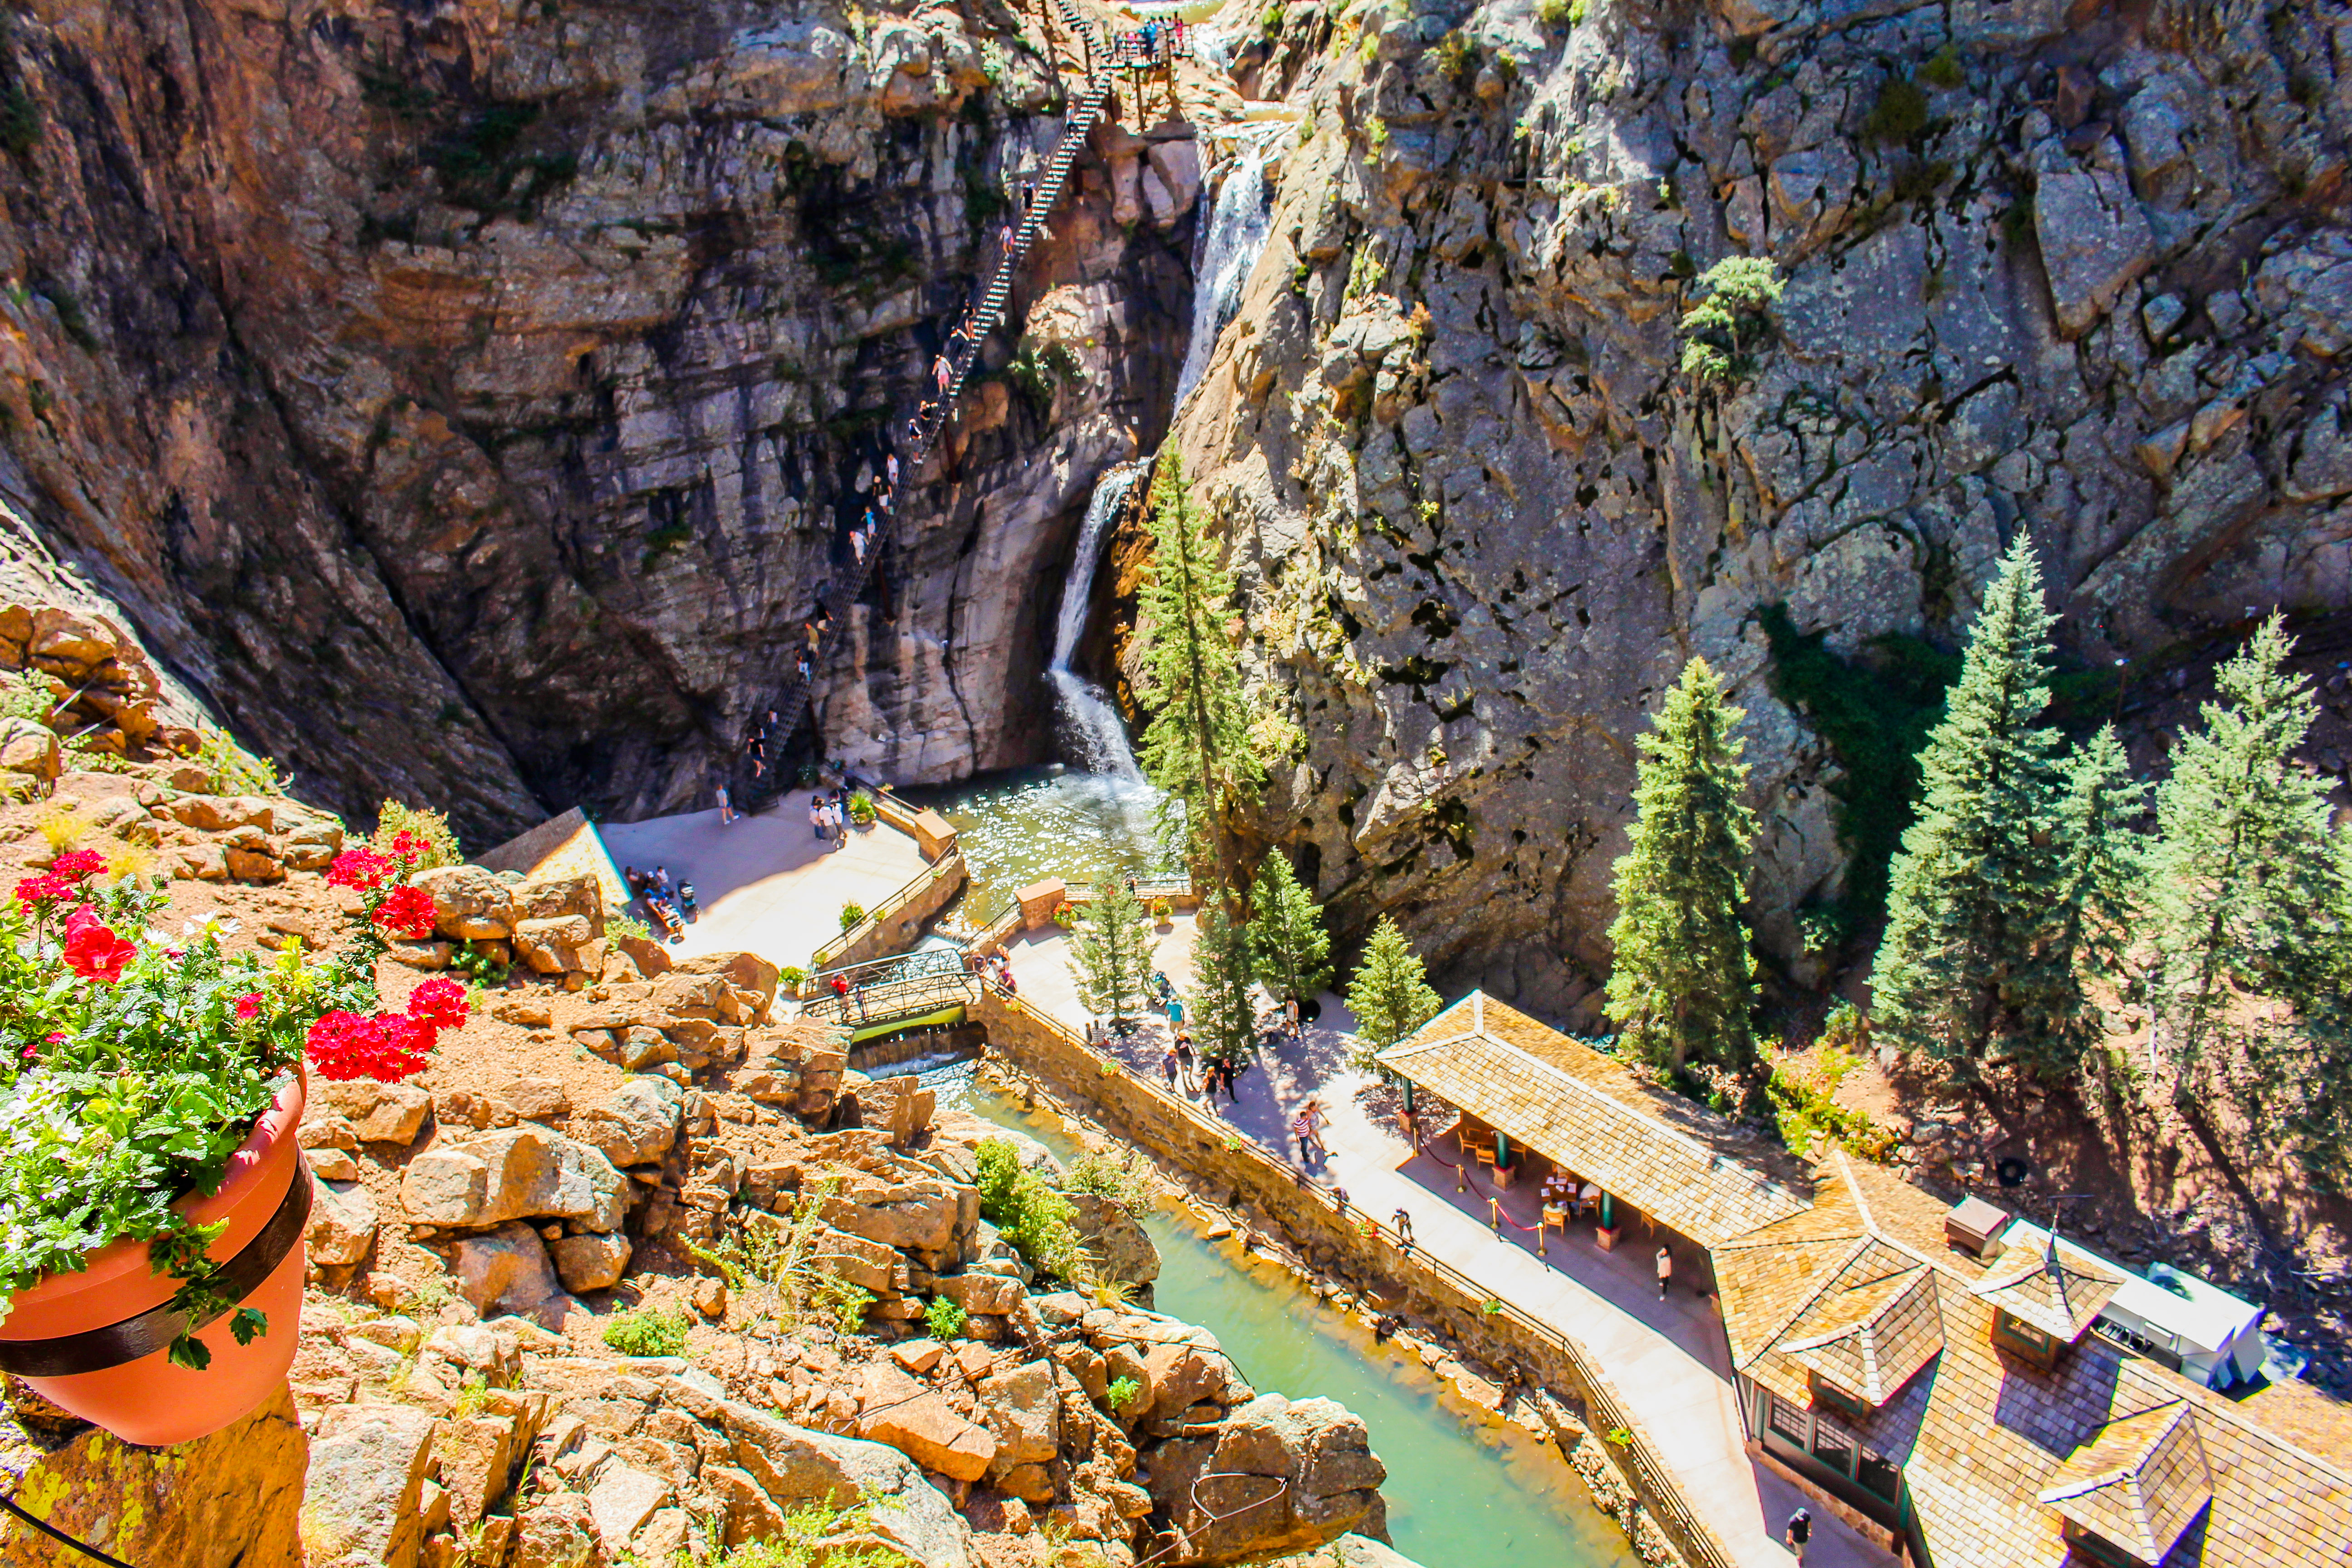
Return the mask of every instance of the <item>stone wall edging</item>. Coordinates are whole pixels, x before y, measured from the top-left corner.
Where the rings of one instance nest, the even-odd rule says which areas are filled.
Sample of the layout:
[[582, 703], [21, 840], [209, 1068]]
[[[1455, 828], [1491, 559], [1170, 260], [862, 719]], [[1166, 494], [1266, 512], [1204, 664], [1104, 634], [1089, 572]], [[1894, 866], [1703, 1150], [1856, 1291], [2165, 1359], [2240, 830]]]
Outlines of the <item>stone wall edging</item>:
[[1728, 1551], [1695, 1515], [1657, 1455], [1654, 1444], [1600, 1370], [1567, 1337], [1497, 1301], [1496, 1311], [1470, 1282], [1420, 1252], [1400, 1252], [1377, 1220], [1358, 1211], [1339, 1213], [1321, 1191], [1270, 1152], [1096, 1051], [1072, 1031], [991, 984], [982, 985], [969, 1016], [986, 1028], [991, 1051], [1056, 1089], [1082, 1114], [1182, 1173], [1209, 1177], [1232, 1188], [1224, 1207], [1253, 1206], [1289, 1237], [1307, 1260], [1371, 1295], [1368, 1281], [1402, 1280], [1409, 1310], [1450, 1330], [1460, 1344], [1492, 1365], [1525, 1368], [1528, 1382], [1562, 1390], [1579, 1419], [1612, 1436], [1602, 1457], [1639, 1505], [1617, 1518], [1639, 1551], [1654, 1533], [1671, 1545], [1675, 1559], [1699, 1568], [1732, 1568]]
[[950, 902], [967, 880], [968, 873], [960, 847], [950, 847], [940, 860], [924, 868], [875, 908], [860, 923], [815, 951], [812, 958], [813, 971], [840, 967], [901, 952], [919, 933], [922, 924]]

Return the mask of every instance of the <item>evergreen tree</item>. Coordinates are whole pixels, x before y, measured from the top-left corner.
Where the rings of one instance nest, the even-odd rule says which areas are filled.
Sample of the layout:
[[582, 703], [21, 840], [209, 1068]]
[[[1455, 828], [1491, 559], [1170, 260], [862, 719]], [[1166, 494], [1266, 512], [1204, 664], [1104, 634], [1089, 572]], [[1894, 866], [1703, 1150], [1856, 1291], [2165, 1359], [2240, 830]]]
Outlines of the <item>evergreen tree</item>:
[[1198, 918], [1193, 952], [1193, 1014], [1201, 1055], [1218, 1061], [1240, 1061], [1255, 1051], [1256, 1004], [1254, 993], [1255, 956], [1251, 932], [1247, 925], [1230, 922], [1224, 912], [1227, 898], [1205, 898]]
[[1254, 888], [1252, 933], [1259, 977], [1279, 996], [1297, 997], [1302, 1003], [1318, 994], [1333, 977], [1329, 958], [1330, 940], [1323, 926], [1321, 909], [1297, 879], [1286, 857], [1277, 849], [1268, 854], [1261, 867]]
[[2038, 721], [2048, 702], [2051, 626], [2031, 541], [2021, 531], [2000, 566], [1972, 629], [1960, 676], [1921, 756], [1922, 804], [1890, 872], [1889, 922], [1873, 970], [1874, 1025], [1882, 1037], [1901, 1047], [1971, 1064], [1994, 1058], [2018, 1060], [2046, 1076], [2062, 1077], [2073, 1067], [2084, 1003], [2063, 938], [2063, 862], [2059, 837], [2065, 786], [2053, 729]]
[[1092, 1014], [1117, 1021], [1139, 1012], [1150, 970], [1150, 941], [1146, 932], [1144, 910], [1123, 878], [1107, 875], [1097, 886], [1095, 898], [1080, 908], [1076, 921], [1076, 952], [1069, 963], [1080, 1003]]
[[1693, 658], [1670, 693], [1653, 730], [1641, 737], [1631, 849], [1614, 867], [1619, 913], [1610, 931], [1615, 952], [1605, 1006], [1622, 1044], [1663, 1076], [1696, 1058], [1744, 1073], [1756, 1060], [1750, 1015], [1755, 994], [1748, 931], [1739, 915], [1754, 818], [1740, 798], [1748, 769], [1740, 760], [1743, 744], [1732, 731], [1743, 711], [1728, 705], [1716, 675], [1703, 659]]
[[[2177, 1068], [2176, 1100], [2195, 1110], [2201, 1093], [2221, 1089], [2250, 1098], [2284, 1091], [2296, 1102], [2284, 1109], [2307, 1135], [2325, 1134], [2343, 1068], [2347, 1019], [2336, 984], [2352, 968], [2345, 954], [2347, 847], [2330, 838], [2326, 784], [2291, 763], [2316, 714], [2306, 683], [2284, 668], [2293, 643], [2275, 616], [2217, 674], [2218, 700], [2204, 706], [2201, 729], [2180, 738], [2169, 776], [2157, 793], [2158, 839], [2148, 858], [2157, 967], [2158, 1044]], [[2276, 994], [2301, 1010], [2299, 1025], [2244, 1001], [2244, 990]]]
[[1138, 696], [1156, 712], [1142, 736], [1141, 761], [1149, 778], [1164, 792], [1160, 827], [1171, 851], [1215, 864], [1228, 888], [1238, 885], [1237, 858], [1228, 824], [1233, 812], [1252, 799], [1263, 775], [1249, 739], [1249, 715], [1234, 641], [1227, 629], [1233, 584], [1206, 535], [1173, 450], [1160, 460], [1152, 490], [1153, 555], [1139, 593], [1137, 637], [1144, 658]]
[[2131, 825], [2147, 807], [2147, 786], [2131, 777], [2128, 759], [2110, 723], [2070, 754], [2064, 768], [2065, 791], [2060, 811], [2062, 947], [2079, 976], [2121, 977], [2132, 942], [2135, 905], [2145, 873], [2139, 837]]
[[1377, 926], [1350, 980], [1345, 999], [1356, 1021], [1356, 1033], [1369, 1054], [1382, 1050], [1409, 1036], [1442, 1010], [1441, 996], [1427, 984], [1425, 966], [1391, 918], [1384, 916]]

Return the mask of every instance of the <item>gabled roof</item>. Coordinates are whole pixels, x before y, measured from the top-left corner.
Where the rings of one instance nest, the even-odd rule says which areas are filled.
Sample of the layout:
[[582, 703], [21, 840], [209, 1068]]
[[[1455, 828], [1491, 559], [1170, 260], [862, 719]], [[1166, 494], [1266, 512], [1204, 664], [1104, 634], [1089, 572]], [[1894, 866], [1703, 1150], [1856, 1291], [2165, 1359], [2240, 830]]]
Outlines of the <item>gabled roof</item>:
[[2070, 1342], [2079, 1338], [2123, 1284], [2125, 1276], [2080, 1250], [2064, 1246], [2053, 1235], [2040, 1251], [2019, 1250], [2021, 1255], [2001, 1260], [1970, 1289], [1974, 1294], [2027, 1323]]
[[1615, 1059], [1474, 991], [1375, 1059], [1426, 1091], [1496, 1127], [1514, 1141], [1553, 1159], [1681, 1234], [1708, 1245], [1804, 1211], [1807, 1186], [1798, 1170], [1772, 1171], [1770, 1155], [1726, 1119], [1648, 1086]]
[[2182, 1398], [2111, 1421], [2054, 1470], [2038, 1498], [2069, 1520], [2151, 1565], [2159, 1564], [2213, 1498], [2211, 1477], [2189, 1401]]
[[[2108, 1443], [2106, 1433], [2151, 1409], [2186, 1408], [2212, 1500], [2201, 1521], [2193, 1507], [2159, 1562], [2176, 1568], [2345, 1568], [2352, 1560], [2352, 1408], [2299, 1383], [2282, 1383], [2242, 1399], [2218, 1394], [2097, 1334], [2086, 1335], [2046, 1371], [1992, 1344], [1993, 1302], [1973, 1288], [2016, 1267], [2005, 1255], [1992, 1270], [1948, 1244], [1939, 1224], [1947, 1205], [1892, 1173], [1836, 1152], [1826, 1163], [1813, 1208], [1713, 1248], [1724, 1323], [1737, 1367], [1780, 1399], [1802, 1408], [1811, 1399], [1806, 1366], [1783, 1339], [1805, 1340], [1806, 1315], [1860, 1271], [1884, 1268], [1881, 1251], [1926, 1266], [1934, 1276], [1943, 1347], [1882, 1405], [1835, 1421], [1862, 1448], [1901, 1466], [1916, 1520], [1938, 1568], [2012, 1568], [2079, 1563], [2060, 1536], [2067, 1520], [2128, 1551], [2156, 1541], [2196, 1492], [2188, 1458], [2150, 1450], [2133, 1479], [2098, 1484], [2137, 1426]], [[2142, 1542], [2134, 1542], [2126, 1516], [2092, 1523], [2094, 1510], [2136, 1510], [2147, 1524]], [[2105, 1266], [2061, 1243], [2062, 1260]]]
[[1942, 1321], [1932, 1268], [1875, 1242], [1862, 1249], [1786, 1331], [1778, 1348], [1833, 1387], [1874, 1407], [1884, 1405], [1943, 1348]]

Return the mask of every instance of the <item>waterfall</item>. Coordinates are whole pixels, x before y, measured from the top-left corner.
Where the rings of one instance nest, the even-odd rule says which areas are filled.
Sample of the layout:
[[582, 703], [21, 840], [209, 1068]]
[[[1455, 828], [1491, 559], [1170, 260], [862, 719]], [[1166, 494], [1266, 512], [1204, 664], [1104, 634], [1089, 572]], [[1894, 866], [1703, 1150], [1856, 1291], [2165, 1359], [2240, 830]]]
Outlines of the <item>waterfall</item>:
[[1101, 689], [1069, 668], [1088, 619], [1093, 582], [1111, 521], [1149, 468], [1148, 462], [1137, 461], [1112, 467], [1098, 479], [1087, 511], [1057, 615], [1055, 647], [1046, 677], [1054, 686], [1059, 720], [1058, 737], [1066, 758], [1087, 772], [1130, 779], [1141, 777], [1118, 713]]
[[1194, 269], [1194, 300], [1190, 342], [1179, 379], [1175, 405], [1179, 410], [1207, 368], [1220, 332], [1238, 309], [1242, 292], [1269, 235], [1270, 220], [1264, 146], [1252, 144], [1235, 154], [1217, 195]]

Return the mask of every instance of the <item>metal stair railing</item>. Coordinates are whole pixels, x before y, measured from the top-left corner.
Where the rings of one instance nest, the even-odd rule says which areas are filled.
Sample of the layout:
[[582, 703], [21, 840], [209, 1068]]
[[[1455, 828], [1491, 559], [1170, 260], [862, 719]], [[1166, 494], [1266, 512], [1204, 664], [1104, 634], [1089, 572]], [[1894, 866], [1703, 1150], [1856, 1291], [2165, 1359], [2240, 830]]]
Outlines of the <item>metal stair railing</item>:
[[[918, 416], [903, 469], [909, 476], [934, 450], [987, 338], [1002, 323], [1014, 279], [1063, 195], [1077, 157], [1108, 101], [1112, 81], [1093, 68], [1094, 32], [1066, 0], [1056, 0], [1057, 11], [1086, 45], [1088, 72], [1085, 87], [1015, 231], [1013, 247], [1003, 256], [968, 310], [970, 329], [961, 351], [950, 357], [950, 374], [928, 422]], [[877, 567], [892, 517], [885, 513], [862, 558], [854, 558], [847, 578], [818, 599], [828, 619], [810, 657], [811, 678], [793, 676], [775, 709], [774, 736], [780, 748], [789, 739], [813, 690], [814, 675], [829, 646], [834, 623], [844, 620]], [[784, 795], [780, 756], [777, 781], [770, 789], [742, 792], [746, 803]]]

